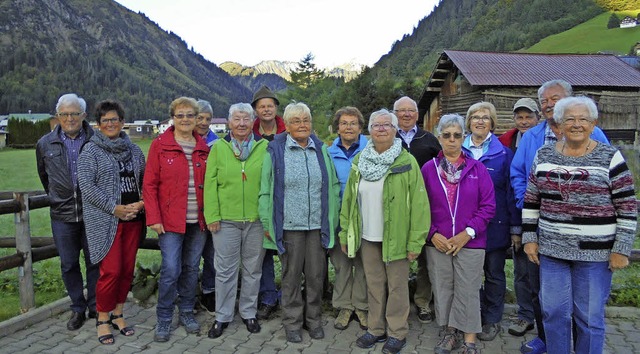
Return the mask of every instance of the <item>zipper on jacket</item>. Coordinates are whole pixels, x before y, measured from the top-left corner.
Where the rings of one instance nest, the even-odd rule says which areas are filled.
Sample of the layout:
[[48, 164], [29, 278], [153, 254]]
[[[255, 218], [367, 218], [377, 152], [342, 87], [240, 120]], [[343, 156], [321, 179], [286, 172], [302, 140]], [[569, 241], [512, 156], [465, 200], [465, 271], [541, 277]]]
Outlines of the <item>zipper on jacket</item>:
[[242, 212], [243, 220], [246, 220], [245, 209], [245, 183], [247, 179], [247, 177], [245, 173], [245, 161], [241, 161], [242, 187]]
[[445, 200], [447, 201], [447, 205], [451, 219], [452, 219], [452, 237], [455, 236], [455, 223], [456, 225], [455, 217], [457, 213], [457, 209], [459, 198], [459, 185], [456, 191], [455, 211], [454, 209], [452, 212], [450, 204], [447, 197], [447, 190], [445, 185], [438, 171], [437, 164], [435, 158], [434, 159], [434, 167], [436, 171], [436, 174], [445, 194]]
[[307, 181], [308, 207], [308, 212], [307, 227], [311, 226], [310, 225], [311, 211], [311, 205], [310, 184], [310, 173], [309, 169], [308, 162], [307, 150], [305, 149], [304, 148], [305, 164], [307, 175]]

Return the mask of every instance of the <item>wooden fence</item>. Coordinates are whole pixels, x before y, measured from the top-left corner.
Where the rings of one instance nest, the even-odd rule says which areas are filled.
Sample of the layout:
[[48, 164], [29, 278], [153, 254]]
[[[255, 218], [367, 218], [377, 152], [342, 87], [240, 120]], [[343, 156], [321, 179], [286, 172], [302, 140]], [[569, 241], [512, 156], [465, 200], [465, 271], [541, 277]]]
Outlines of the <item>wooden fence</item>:
[[[20, 303], [22, 313], [26, 312], [35, 307], [35, 298], [32, 263], [59, 256], [52, 237], [31, 237], [29, 216], [30, 210], [49, 207], [48, 196], [42, 191], [33, 191], [29, 192], [0, 192], [0, 215], [14, 213], [15, 237], [0, 237], [0, 248], [15, 248], [17, 253], [0, 258], [0, 272], [9, 269], [18, 268]], [[140, 248], [159, 250], [158, 238], [146, 238]], [[634, 249], [631, 254], [630, 261], [640, 261], [640, 249]], [[638, 205], [640, 210], [640, 199]]]

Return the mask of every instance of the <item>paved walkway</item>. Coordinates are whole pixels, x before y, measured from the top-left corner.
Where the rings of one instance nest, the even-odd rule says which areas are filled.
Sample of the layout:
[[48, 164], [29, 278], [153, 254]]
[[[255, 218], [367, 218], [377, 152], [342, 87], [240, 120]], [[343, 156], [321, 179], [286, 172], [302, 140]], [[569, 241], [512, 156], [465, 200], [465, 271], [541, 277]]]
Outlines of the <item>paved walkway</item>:
[[[218, 339], [208, 339], [207, 332], [215, 318], [202, 310], [196, 315], [202, 326], [200, 335], [187, 334], [182, 326], [178, 326], [172, 333], [170, 341], [165, 343], [157, 343], [153, 341], [154, 326], [156, 322], [154, 306], [145, 307], [129, 301], [124, 312], [128, 315], [129, 324], [135, 324], [136, 334], [131, 337], [125, 337], [115, 332], [115, 345], [105, 346], [98, 343], [93, 320], [87, 321], [79, 331], [67, 331], [66, 322], [70, 315], [68, 311], [47, 318], [30, 327], [11, 333], [0, 333], [0, 353], [266, 353], [380, 353], [382, 348], [382, 343], [369, 350], [360, 349], [355, 344], [355, 339], [364, 332], [359, 327], [357, 322], [352, 322], [348, 329], [340, 331], [333, 328], [333, 316], [325, 312], [325, 340], [311, 340], [303, 330], [303, 343], [295, 344], [286, 342], [284, 330], [279, 317], [262, 323], [262, 331], [257, 334], [249, 334], [238, 316]], [[640, 310], [635, 308], [607, 308], [607, 353], [640, 353]], [[419, 323], [412, 308], [407, 346], [401, 353], [431, 353], [438, 340], [438, 328], [435, 323], [425, 324]], [[534, 337], [536, 332], [531, 332], [524, 337], [513, 337], [504, 330], [493, 342], [479, 342], [484, 354], [501, 353], [517, 353], [521, 343]], [[507, 328], [514, 310], [512, 306], [507, 306], [502, 327]]]

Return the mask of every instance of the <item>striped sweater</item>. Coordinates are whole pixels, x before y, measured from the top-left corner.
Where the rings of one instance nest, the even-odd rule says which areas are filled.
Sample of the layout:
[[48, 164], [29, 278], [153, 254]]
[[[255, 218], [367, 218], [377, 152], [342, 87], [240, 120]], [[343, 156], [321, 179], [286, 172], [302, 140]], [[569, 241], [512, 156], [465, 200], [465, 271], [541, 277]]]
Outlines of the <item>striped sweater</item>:
[[523, 243], [538, 242], [540, 254], [560, 259], [582, 261], [608, 261], [611, 252], [629, 256], [634, 241], [637, 219], [637, 211], [634, 187], [632, 176], [621, 153], [614, 147], [599, 143], [591, 152], [581, 157], [567, 157], [556, 151], [555, 144], [548, 144], [538, 150], [529, 177], [525, 196], [523, 214]]

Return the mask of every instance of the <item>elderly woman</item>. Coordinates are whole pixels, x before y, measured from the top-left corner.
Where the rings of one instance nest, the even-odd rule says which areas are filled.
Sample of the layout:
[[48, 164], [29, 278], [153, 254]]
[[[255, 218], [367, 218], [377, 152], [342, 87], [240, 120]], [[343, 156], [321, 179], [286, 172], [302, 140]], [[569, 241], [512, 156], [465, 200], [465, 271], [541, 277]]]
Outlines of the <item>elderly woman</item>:
[[483, 164], [489, 172], [494, 187], [496, 211], [487, 228], [487, 237], [484, 261], [484, 286], [480, 293], [481, 307], [482, 332], [478, 334], [478, 339], [485, 341], [493, 340], [500, 331], [506, 290], [506, 276], [504, 271], [506, 255], [506, 251], [512, 243], [512, 238], [521, 238], [521, 215], [515, 204], [515, 200], [510, 181], [510, 167], [514, 152], [504, 146], [492, 133], [497, 124], [497, 116], [495, 106], [488, 102], [480, 102], [473, 105], [468, 109], [466, 119], [466, 129], [472, 133], [463, 140], [463, 147], [468, 154]]
[[442, 337], [435, 348], [435, 353], [448, 353], [463, 345], [463, 353], [471, 354], [480, 352], [475, 343], [477, 333], [481, 332], [480, 292], [487, 239], [487, 226], [495, 213], [494, 187], [489, 173], [484, 165], [462, 151], [464, 119], [460, 115], [450, 114], [442, 116], [437, 128], [439, 141], [443, 149], [441, 153], [422, 167], [422, 173], [430, 201], [432, 222], [427, 241], [426, 255], [431, 283], [433, 284], [435, 312], [438, 324], [445, 327]]
[[225, 138], [214, 144], [209, 155], [205, 180], [205, 218], [208, 229], [213, 234], [213, 243], [216, 250], [214, 266], [217, 271], [215, 279], [216, 319], [208, 334], [210, 338], [220, 337], [224, 330], [233, 319], [236, 301], [239, 268], [242, 263], [242, 280], [240, 292], [239, 311], [248, 331], [256, 334], [261, 328], [256, 318], [258, 296], [264, 253], [263, 243], [264, 231], [259, 219], [258, 200], [263, 160], [266, 153], [267, 141], [253, 134], [251, 129], [254, 118], [253, 108], [247, 103], [238, 103], [230, 106], [228, 121], [230, 132]]
[[[335, 270], [335, 278], [332, 303], [333, 307], [339, 311], [334, 323], [334, 328], [341, 330], [347, 329], [354, 311], [362, 329], [366, 329], [368, 325], [367, 320], [368, 307], [366, 282], [362, 263], [361, 252], [358, 252], [354, 258], [350, 258], [342, 252], [338, 242], [334, 246], [329, 252], [331, 261]], [[348, 106], [340, 109], [335, 113], [333, 124], [334, 129], [338, 132], [338, 136], [328, 149], [335, 167], [341, 185], [340, 196], [342, 197], [351, 168], [352, 162], [356, 155], [364, 149], [367, 144], [367, 138], [361, 134], [364, 123], [364, 118], [362, 114], [357, 108]]]
[[[306, 324], [311, 338], [316, 339], [324, 338], [321, 316], [322, 306], [323, 283], [326, 270], [326, 251], [334, 246], [334, 231], [337, 226], [339, 199], [339, 183], [326, 147], [312, 132], [312, 118], [309, 108], [303, 103], [291, 103], [286, 108], [284, 114], [286, 133], [276, 135], [267, 148], [268, 153], [264, 160], [259, 201], [260, 216], [265, 232], [267, 247], [273, 247], [273, 241], [281, 255], [282, 269], [282, 297], [283, 323], [286, 333], [286, 337], [289, 342], [301, 342], [301, 327]], [[307, 299], [303, 299], [300, 285], [303, 273]]]
[[541, 300], [548, 353], [570, 353], [572, 349], [572, 317], [576, 327], [575, 353], [602, 353], [605, 337], [605, 306], [610, 292], [612, 272], [627, 266], [635, 235], [637, 214], [634, 186], [631, 174], [621, 153], [615, 148], [590, 138], [598, 117], [597, 106], [588, 97], [568, 97], [556, 102], [553, 117], [563, 132], [564, 140], [544, 146], [538, 150], [528, 181], [523, 210], [523, 240], [528, 258], [540, 266]]
[[164, 342], [169, 340], [174, 307], [178, 304], [180, 322], [188, 333], [199, 333], [200, 327], [193, 314], [200, 259], [206, 238], [206, 228], [203, 212], [203, 188], [207, 157], [210, 150], [198, 133], [194, 131], [198, 108], [196, 100], [186, 97], [180, 97], [170, 104], [170, 114], [174, 122], [172, 126], [152, 142], [148, 155], [148, 162], [143, 185], [143, 193], [145, 202], [147, 225], [158, 234], [160, 251], [162, 258], [157, 307], [157, 322], [154, 341]]
[[134, 328], [127, 326], [123, 314], [124, 304], [133, 279], [136, 253], [142, 236], [146, 230], [142, 213], [144, 205], [142, 198], [142, 181], [145, 164], [144, 156], [139, 147], [131, 142], [126, 133], [122, 132], [125, 116], [124, 109], [118, 101], [106, 100], [97, 104], [95, 115], [99, 129], [84, 147], [78, 159], [78, 180], [83, 202], [84, 219], [91, 264], [99, 264], [100, 274], [96, 288], [96, 299], [98, 340], [102, 344], [113, 344], [114, 338], [109, 329], [110, 324], [126, 337], [135, 334]]
[[[215, 285], [216, 271], [213, 263], [215, 256], [213, 242], [209, 232], [207, 232], [207, 237], [202, 254], [203, 261], [203, 266], [201, 282], [201, 287], [202, 293], [200, 299], [200, 304], [204, 309], [210, 313], [215, 312]], [[212, 105], [207, 100], [198, 100], [197, 103], [199, 112], [196, 118], [196, 123], [195, 130], [206, 143], [211, 148], [218, 137], [210, 128], [213, 115]]]
[[410, 310], [408, 283], [409, 265], [421, 252], [430, 224], [429, 204], [418, 164], [413, 156], [402, 148], [401, 140], [395, 137], [398, 127], [398, 118], [392, 113], [384, 109], [372, 113], [368, 126], [372, 140], [354, 160], [345, 191], [340, 216], [340, 243], [343, 252], [353, 259], [360, 250], [366, 279], [369, 311], [367, 332], [357, 339], [356, 345], [361, 348], [371, 348], [378, 342], [385, 342], [382, 353], [397, 353], [405, 346], [408, 332], [408, 317]]

